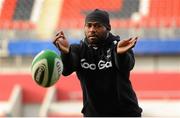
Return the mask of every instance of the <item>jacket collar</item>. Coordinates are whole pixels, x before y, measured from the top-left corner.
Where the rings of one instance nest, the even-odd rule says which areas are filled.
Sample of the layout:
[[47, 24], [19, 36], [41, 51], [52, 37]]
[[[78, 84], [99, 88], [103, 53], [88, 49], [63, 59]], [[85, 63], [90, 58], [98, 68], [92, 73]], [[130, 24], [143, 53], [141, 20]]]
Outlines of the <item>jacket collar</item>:
[[118, 36], [116, 36], [109, 32], [107, 36], [107, 38], [97, 45], [93, 45], [89, 44], [87, 40], [89, 39], [86, 38], [83, 40], [85, 44], [89, 47], [98, 48], [103, 47], [109, 45], [113, 44], [112, 43], [112, 42], [121, 40], [120, 39], [120, 37]]

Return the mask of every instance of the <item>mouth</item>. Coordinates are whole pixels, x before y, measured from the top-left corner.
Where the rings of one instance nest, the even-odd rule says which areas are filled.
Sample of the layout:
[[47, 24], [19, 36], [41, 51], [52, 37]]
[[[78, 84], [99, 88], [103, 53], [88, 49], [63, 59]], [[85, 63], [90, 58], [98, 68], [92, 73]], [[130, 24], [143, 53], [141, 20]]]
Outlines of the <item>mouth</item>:
[[97, 41], [97, 37], [90, 37], [88, 38], [91, 43], [95, 43]]
[[94, 35], [93, 35], [91, 36], [90, 36], [87, 38], [94, 39], [98, 37]]

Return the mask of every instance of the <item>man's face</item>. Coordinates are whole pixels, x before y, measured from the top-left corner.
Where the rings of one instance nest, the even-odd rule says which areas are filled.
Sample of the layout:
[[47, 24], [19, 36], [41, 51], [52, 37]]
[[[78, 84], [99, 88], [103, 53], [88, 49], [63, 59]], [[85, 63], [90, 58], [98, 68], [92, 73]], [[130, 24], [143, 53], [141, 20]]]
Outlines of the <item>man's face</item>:
[[88, 22], [87, 24], [86, 22], [84, 29], [85, 27], [85, 35], [88, 40], [88, 43], [93, 44], [97, 44], [101, 42], [101, 40], [105, 40], [105, 39], [107, 35], [108, 30], [107, 29], [104, 25], [98, 22]]

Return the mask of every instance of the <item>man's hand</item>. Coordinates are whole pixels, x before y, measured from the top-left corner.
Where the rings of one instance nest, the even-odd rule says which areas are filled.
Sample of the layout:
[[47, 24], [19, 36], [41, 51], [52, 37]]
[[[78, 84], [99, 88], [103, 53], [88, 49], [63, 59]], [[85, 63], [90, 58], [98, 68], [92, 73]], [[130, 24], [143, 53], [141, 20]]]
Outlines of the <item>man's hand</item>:
[[117, 53], [120, 54], [124, 53], [130, 49], [134, 47], [137, 41], [138, 37], [130, 37], [132, 38], [120, 40], [117, 45]]
[[58, 32], [53, 40], [53, 43], [61, 52], [66, 54], [69, 53], [69, 45], [68, 41], [65, 36], [63, 32], [64, 31], [59, 31], [61, 32]]

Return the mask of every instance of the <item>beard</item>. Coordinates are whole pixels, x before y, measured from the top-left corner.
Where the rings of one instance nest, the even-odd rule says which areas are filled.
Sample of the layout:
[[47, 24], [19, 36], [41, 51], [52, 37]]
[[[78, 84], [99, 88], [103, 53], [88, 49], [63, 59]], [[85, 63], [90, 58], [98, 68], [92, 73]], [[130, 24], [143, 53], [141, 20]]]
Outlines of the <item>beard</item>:
[[107, 38], [109, 33], [105, 33], [107, 34], [103, 34], [102, 36], [94, 35], [96, 34], [92, 35], [87, 36], [86, 34], [86, 39], [89, 45], [93, 46], [97, 46], [97, 47], [105, 43], [106, 39]]

